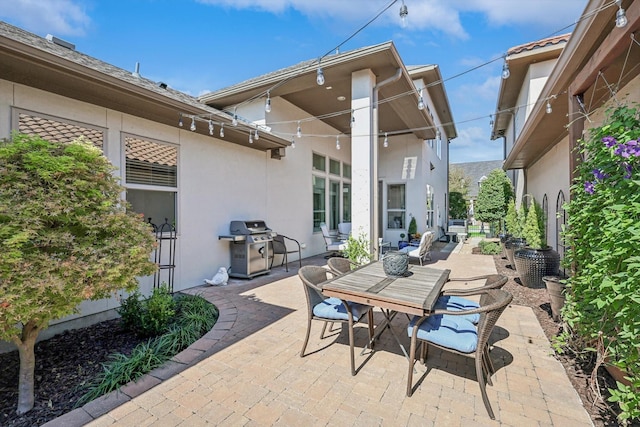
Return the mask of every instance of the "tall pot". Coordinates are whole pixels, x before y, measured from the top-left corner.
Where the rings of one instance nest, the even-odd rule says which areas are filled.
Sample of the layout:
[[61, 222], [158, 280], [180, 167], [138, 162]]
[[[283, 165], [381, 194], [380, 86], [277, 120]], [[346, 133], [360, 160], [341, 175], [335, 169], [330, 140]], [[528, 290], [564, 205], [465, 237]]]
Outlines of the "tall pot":
[[537, 249], [526, 247], [515, 251], [514, 258], [516, 269], [523, 284], [530, 288], [543, 288], [545, 285], [542, 279], [545, 276], [556, 276], [559, 274], [560, 258], [558, 252], [549, 247]]
[[564, 276], [544, 276], [542, 279], [544, 282], [548, 292], [550, 299], [552, 315], [553, 320], [557, 322], [560, 321], [560, 314], [565, 302], [565, 297], [566, 285], [562, 281], [567, 278]]
[[512, 237], [511, 234], [507, 233], [503, 233], [499, 234], [499, 237], [502, 250], [502, 254], [500, 254], [504, 257], [506, 257], [505, 245], [507, 240], [508, 240]]
[[515, 250], [526, 247], [526, 243], [525, 239], [517, 237], [509, 237], [505, 242], [505, 253], [512, 269], [516, 269], [514, 261], [514, 254]]

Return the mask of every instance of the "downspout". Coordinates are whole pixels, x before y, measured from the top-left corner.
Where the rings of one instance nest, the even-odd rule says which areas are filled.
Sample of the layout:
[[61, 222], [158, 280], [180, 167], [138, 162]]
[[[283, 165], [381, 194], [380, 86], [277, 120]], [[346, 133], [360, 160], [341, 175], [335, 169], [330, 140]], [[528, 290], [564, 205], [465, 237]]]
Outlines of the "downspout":
[[371, 112], [372, 113], [370, 135], [372, 135], [370, 143], [370, 148], [372, 155], [375, 151], [376, 156], [370, 155], [370, 180], [371, 184], [370, 193], [370, 222], [371, 226], [370, 233], [370, 253], [374, 253], [378, 248], [378, 231], [380, 218], [377, 218], [378, 208], [378, 169], [377, 165], [378, 159], [378, 152], [377, 148], [379, 135], [378, 118], [378, 93], [380, 88], [397, 81], [402, 77], [403, 69], [399, 67], [394, 75], [376, 84], [373, 88], [373, 100]]

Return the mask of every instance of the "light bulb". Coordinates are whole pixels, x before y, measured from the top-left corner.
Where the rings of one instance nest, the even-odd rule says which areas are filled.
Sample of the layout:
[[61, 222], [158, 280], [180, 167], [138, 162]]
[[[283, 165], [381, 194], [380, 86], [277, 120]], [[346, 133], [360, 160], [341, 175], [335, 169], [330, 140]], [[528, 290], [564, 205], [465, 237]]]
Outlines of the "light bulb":
[[551, 114], [552, 113], [552, 109], [551, 105], [549, 101], [547, 101], [546, 108], [546, 112], [547, 114]]
[[340, 150], [341, 147], [340, 146], [339, 136], [337, 136], [336, 139], [336, 149], [339, 150]]
[[437, 140], [441, 140], [441, 133], [439, 129], [437, 130], [436, 131], [436, 138]]
[[295, 141], [292, 137], [291, 146], [292, 147], [290, 148], [295, 149], [296, 145], [295, 146]]
[[212, 121], [213, 120], [209, 120], [208, 124], [209, 126], [209, 134], [212, 135], [213, 135], [214, 129], [214, 125]]
[[507, 79], [510, 77], [510, 73], [509, 66], [507, 61], [505, 61], [503, 65], [502, 73], [502, 77], [503, 79]]
[[221, 126], [220, 130], [219, 135], [221, 138], [224, 138], [224, 123], [222, 123]]
[[237, 111], [237, 107], [235, 107], [232, 121], [232, 126], [237, 126], [238, 124]]
[[325, 84], [325, 79], [322, 68], [320, 66], [317, 70], [317, 80], [316, 78], [317, 84], [321, 86]]
[[255, 140], [259, 140], [260, 136], [259, 138], [259, 133], [257, 128], [255, 131]]
[[383, 147], [388, 147], [388, 136], [387, 132], [385, 132], [385, 136], [383, 144]]
[[252, 131], [250, 131], [249, 136], [249, 144], [253, 144], [254, 140], [253, 139], [253, 135]]
[[400, 10], [399, 15], [401, 19], [401, 23], [403, 28], [407, 27], [406, 26], [406, 19], [408, 14], [408, 10], [406, 4], [405, 6], [404, 1], [402, 1], [402, 4]]
[[270, 113], [272, 109], [271, 106], [270, 92], [267, 92], [267, 98], [265, 104], [265, 112]]
[[196, 130], [195, 117], [192, 117], [192, 122], [190, 126], [190, 129], [191, 131], [195, 131]]
[[616, 27], [621, 28], [626, 26], [628, 22], [625, 11], [620, 4], [620, 7], [616, 14], [616, 18], [615, 23], [616, 23]]
[[355, 119], [354, 110], [352, 110], [352, 113], [350, 127], [352, 127], [353, 128], [355, 123]]
[[301, 128], [300, 123], [300, 121], [298, 121], [298, 124], [296, 136], [299, 138], [303, 137], [302, 136]]
[[182, 115], [180, 115], [178, 125], [180, 126], [178, 127], [183, 127], [183, 124]]
[[418, 105], [418, 109], [420, 110], [424, 110], [425, 106], [424, 101], [422, 96], [419, 97]]

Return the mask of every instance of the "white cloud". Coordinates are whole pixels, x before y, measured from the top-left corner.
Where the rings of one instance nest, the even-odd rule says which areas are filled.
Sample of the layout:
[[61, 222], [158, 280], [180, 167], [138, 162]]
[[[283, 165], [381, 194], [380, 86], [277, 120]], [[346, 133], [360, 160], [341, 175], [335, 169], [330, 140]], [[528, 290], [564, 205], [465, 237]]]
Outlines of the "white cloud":
[[9, 18], [13, 21], [19, 23], [23, 28], [40, 34], [43, 30], [58, 36], [77, 35], [83, 35], [90, 24], [91, 20], [80, 2], [72, 0], [0, 0], [0, 18]]
[[498, 160], [503, 158], [503, 153], [502, 140], [500, 139], [493, 141], [490, 140], [489, 129], [476, 126], [472, 126], [464, 128], [458, 127], [458, 137], [450, 142], [449, 148], [450, 163], [460, 163], [477, 161]]

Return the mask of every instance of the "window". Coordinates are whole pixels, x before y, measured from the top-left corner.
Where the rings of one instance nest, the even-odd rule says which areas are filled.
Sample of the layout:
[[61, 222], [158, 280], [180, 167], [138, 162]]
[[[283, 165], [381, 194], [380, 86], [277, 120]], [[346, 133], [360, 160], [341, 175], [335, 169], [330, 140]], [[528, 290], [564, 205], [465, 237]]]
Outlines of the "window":
[[435, 227], [434, 216], [434, 188], [430, 185], [427, 184], [426, 189], [426, 230], [432, 229]]
[[328, 172], [327, 169], [327, 158], [319, 154], [313, 153], [312, 165], [313, 171], [312, 179], [313, 181], [313, 227], [314, 231], [320, 231], [320, 223], [325, 222], [331, 230], [336, 230], [339, 222], [351, 222], [351, 185], [348, 180], [351, 175], [351, 169], [350, 165], [344, 164], [338, 160], [332, 159], [328, 159]]
[[392, 229], [405, 229], [405, 203], [406, 197], [405, 184], [389, 184], [387, 188], [387, 228]]
[[20, 133], [31, 135], [37, 135], [48, 141], [55, 142], [70, 142], [80, 137], [84, 137], [91, 142], [97, 147], [102, 149], [104, 144], [105, 130], [101, 128], [93, 127], [89, 125], [77, 123], [49, 116], [22, 110], [16, 110], [18, 121], [15, 126]]
[[548, 239], [548, 199], [546, 194], [543, 195], [542, 206], [542, 210], [544, 218], [544, 231], [545, 239], [549, 240]]
[[146, 220], [157, 226], [161, 225], [166, 221], [177, 227], [176, 218], [177, 194], [177, 178], [178, 148], [175, 146], [138, 137], [126, 135], [124, 139], [125, 163], [125, 184], [127, 188], [127, 200], [131, 205], [133, 211], [143, 214]]

